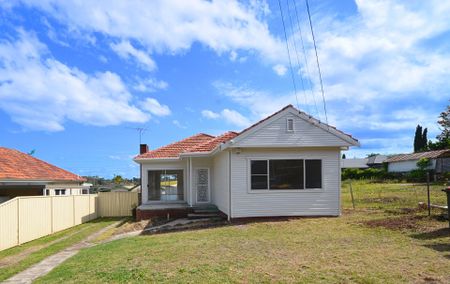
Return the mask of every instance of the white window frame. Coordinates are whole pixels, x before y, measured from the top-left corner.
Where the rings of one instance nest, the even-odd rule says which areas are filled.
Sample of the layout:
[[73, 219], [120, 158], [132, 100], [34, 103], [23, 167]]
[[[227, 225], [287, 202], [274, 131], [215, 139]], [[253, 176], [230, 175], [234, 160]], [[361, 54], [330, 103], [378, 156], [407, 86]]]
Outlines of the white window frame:
[[[306, 193], [323, 192], [325, 191], [324, 182], [324, 157], [313, 157], [307, 156], [309, 157], [266, 157], [256, 158], [258, 157], [247, 158], [247, 193], [258, 194], [265, 194], [269, 193], [273, 194], [280, 193]], [[283, 190], [279, 189], [270, 189], [270, 170], [269, 162], [271, 160], [303, 160], [303, 171], [304, 179], [303, 181], [305, 189], [287, 189]], [[267, 179], [268, 189], [251, 189], [251, 161], [267, 161]], [[321, 160], [321, 188], [306, 188], [306, 172], [305, 161], [307, 160]]]
[[[286, 121], [286, 132], [292, 133], [292, 131], [293, 133], [295, 128], [294, 123], [294, 119], [292, 118], [287, 118]], [[289, 129], [289, 122], [292, 121], [292, 129]]]

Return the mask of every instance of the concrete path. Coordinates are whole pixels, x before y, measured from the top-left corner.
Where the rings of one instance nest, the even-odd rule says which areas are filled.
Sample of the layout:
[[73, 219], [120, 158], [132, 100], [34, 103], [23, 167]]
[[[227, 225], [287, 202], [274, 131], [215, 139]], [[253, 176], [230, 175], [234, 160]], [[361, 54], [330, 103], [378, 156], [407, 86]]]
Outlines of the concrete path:
[[46, 258], [40, 262], [17, 274], [1, 283], [32, 283], [36, 279], [49, 273], [52, 269], [56, 267], [69, 258], [76, 254], [80, 250], [84, 248], [90, 247], [96, 245], [92, 241], [105, 232], [113, 227], [118, 225], [121, 222], [119, 221], [104, 228], [91, 235], [84, 240], [53, 255]]

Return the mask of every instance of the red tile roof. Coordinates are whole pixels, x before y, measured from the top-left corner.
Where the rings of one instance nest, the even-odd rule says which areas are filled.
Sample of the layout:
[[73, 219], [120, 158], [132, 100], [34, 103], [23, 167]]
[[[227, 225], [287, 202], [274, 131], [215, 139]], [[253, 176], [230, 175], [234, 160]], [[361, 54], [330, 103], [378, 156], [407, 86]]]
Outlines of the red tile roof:
[[0, 180], [37, 180], [60, 181], [85, 181], [85, 179], [77, 175], [50, 164], [34, 157], [16, 150], [2, 147], [0, 147]]
[[146, 159], [169, 158], [178, 158], [181, 153], [185, 152], [189, 149], [202, 144], [210, 141], [217, 137], [202, 133], [194, 135], [177, 142], [172, 143], [168, 145], [155, 149], [143, 154], [139, 155], [134, 158], [138, 159]]
[[393, 156], [384, 161], [387, 162], [395, 162], [413, 160], [418, 160], [422, 158], [435, 159], [435, 158], [444, 157], [450, 157], [450, 149], [445, 149], [443, 150], [439, 150], [423, 152], [407, 154], [402, 154]]
[[208, 141], [204, 142], [193, 147], [186, 150], [188, 151], [185, 152], [209, 152], [213, 150], [219, 145], [231, 139], [232, 139], [238, 135], [238, 133], [231, 131], [225, 133], [213, 138]]
[[[150, 159], [179, 158], [180, 154], [185, 153], [199, 153], [203, 152], [206, 153], [213, 150], [222, 143], [226, 142], [246, 132], [276, 115], [293, 106], [291, 105], [287, 105], [282, 109], [263, 119], [238, 133], [231, 131], [227, 132], [216, 137], [202, 133], [189, 137], [185, 139], [156, 149], [140, 155], [136, 156], [135, 159]], [[343, 135], [352, 136], [338, 130], [335, 127], [327, 125]]]

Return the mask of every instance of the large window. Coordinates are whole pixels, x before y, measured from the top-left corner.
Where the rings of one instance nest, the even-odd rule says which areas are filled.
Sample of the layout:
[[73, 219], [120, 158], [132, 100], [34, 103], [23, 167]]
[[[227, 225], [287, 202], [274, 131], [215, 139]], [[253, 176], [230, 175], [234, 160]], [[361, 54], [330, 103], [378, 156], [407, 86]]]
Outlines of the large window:
[[309, 159], [305, 160], [301, 159], [275, 159], [271, 160], [251, 160], [251, 190], [292, 190], [311, 189], [322, 188], [322, 161], [318, 159]]
[[149, 194], [148, 199], [152, 201], [182, 201], [184, 198], [183, 174], [183, 170], [157, 170], [153, 171], [148, 171], [148, 184]]

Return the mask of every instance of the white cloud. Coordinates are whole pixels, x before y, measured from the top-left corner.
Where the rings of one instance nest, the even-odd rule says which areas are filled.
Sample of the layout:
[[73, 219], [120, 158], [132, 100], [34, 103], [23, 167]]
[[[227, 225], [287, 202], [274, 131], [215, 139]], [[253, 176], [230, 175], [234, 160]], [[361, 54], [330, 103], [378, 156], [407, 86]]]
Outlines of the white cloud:
[[141, 80], [136, 84], [135, 84], [133, 88], [138, 91], [141, 92], [154, 92], [160, 90], [166, 90], [168, 87], [168, 83], [164, 81], [155, 79], [156, 78], [150, 78], [145, 80]]
[[184, 129], [188, 128], [177, 120], [173, 120], [172, 123], [179, 128]]
[[250, 125], [251, 124], [250, 120], [238, 112], [234, 110], [227, 109], [223, 109], [220, 113], [218, 113], [208, 110], [204, 110], [201, 112], [203, 117], [210, 119], [221, 119], [230, 124], [235, 125], [239, 127], [246, 127]]
[[0, 43], [0, 108], [10, 115], [12, 120], [26, 128], [32, 130], [59, 131], [64, 129], [64, 121], [71, 120], [79, 123], [100, 126], [115, 125], [125, 122], [146, 122], [150, 117], [131, 103], [133, 98], [118, 75], [110, 72], [101, 72], [91, 75], [70, 67], [54, 59], [48, 55], [47, 47], [38, 40], [34, 35], [18, 30], [19, 38], [15, 41], [4, 41]]
[[220, 117], [220, 114], [209, 110], [203, 110], [201, 113], [203, 117], [210, 119], [216, 119]]
[[273, 69], [275, 73], [279, 76], [284, 76], [286, 74], [287, 70], [287, 69], [284, 65], [280, 64], [276, 64], [278, 65], [273, 66]]
[[148, 111], [152, 114], [158, 116], [167, 116], [171, 114], [171, 112], [168, 106], [166, 105], [161, 105], [156, 99], [152, 98], [146, 98], [141, 104], [142, 109]]
[[[175, 53], [189, 49], [194, 42], [198, 42], [219, 53], [241, 50], [254, 50], [266, 61], [276, 63], [287, 60], [285, 50], [281, 40], [275, 37], [270, 33], [268, 25], [262, 18], [270, 12], [265, 1], [253, 1], [247, 5], [235, 0], [224, 0], [206, 1], [198, 0], [182, 1], [176, 0], [144, 1], [96, 1], [88, 4], [76, 1], [36, 0], [23, 0], [26, 5], [37, 7], [45, 11], [65, 24], [72, 30], [81, 30], [94, 33], [101, 33], [108, 36], [126, 41], [131, 40], [138, 42], [149, 52], [162, 52]], [[125, 44], [126, 53], [132, 50], [129, 45]], [[136, 56], [135, 51], [131, 52]]]
[[133, 47], [129, 41], [125, 40], [119, 43], [115, 44], [111, 44], [111, 48], [121, 57], [127, 59], [131, 57], [133, 58], [148, 71], [152, 71], [156, 69], [156, 65], [152, 58], [147, 54], [144, 52]]

